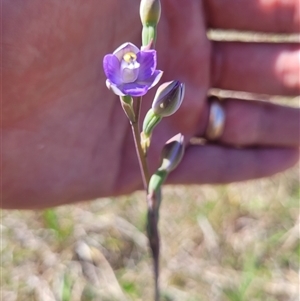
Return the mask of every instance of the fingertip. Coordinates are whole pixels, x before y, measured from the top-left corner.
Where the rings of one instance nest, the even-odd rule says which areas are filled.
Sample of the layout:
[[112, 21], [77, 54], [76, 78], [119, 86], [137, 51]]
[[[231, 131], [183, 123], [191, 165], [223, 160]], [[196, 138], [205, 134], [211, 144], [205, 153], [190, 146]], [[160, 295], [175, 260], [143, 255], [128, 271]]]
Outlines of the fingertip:
[[188, 148], [182, 162], [176, 170], [169, 176], [169, 183], [176, 184], [222, 184], [243, 181], [271, 176], [294, 166], [299, 160], [299, 148], [264, 148], [240, 149], [225, 147], [214, 145], [197, 146], [195, 145]]

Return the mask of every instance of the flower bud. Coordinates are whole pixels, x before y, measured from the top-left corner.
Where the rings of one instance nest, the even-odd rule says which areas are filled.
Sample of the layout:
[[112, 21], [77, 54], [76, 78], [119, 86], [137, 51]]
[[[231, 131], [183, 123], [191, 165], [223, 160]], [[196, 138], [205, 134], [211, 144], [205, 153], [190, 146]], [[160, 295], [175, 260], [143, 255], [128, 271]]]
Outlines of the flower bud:
[[[168, 172], [164, 170], [157, 170], [151, 177], [149, 183], [148, 192], [150, 197], [153, 193], [158, 194], [159, 198], [160, 196], [161, 187], [167, 178], [168, 174]], [[160, 199], [159, 201], [161, 201]]]
[[140, 7], [140, 16], [143, 26], [150, 26], [148, 25], [156, 26], [158, 23], [160, 18], [161, 12], [161, 4], [160, 0], [141, 0]]
[[160, 171], [165, 171], [168, 173], [175, 169], [177, 167], [181, 160], [183, 156], [184, 152], [184, 137], [183, 135], [179, 133], [167, 141], [161, 152], [161, 165], [159, 168]]
[[161, 5], [160, 0], [141, 0], [140, 9], [140, 16], [143, 27], [142, 32], [142, 41], [143, 47], [147, 47], [146, 46], [151, 44], [151, 48], [155, 48], [154, 47], [157, 35], [157, 25], [159, 21], [161, 13]]
[[145, 135], [144, 132], [141, 132], [140, 137], [140, 142], [144, 155], [147, 155], [148, 150], [150, 146], [151, 140], [151, 134], [149, 135]]
[[158, 114], [154, 113], [153, 109], [150, 109], [147, 113], [144, 119], [143, 124], [143, 134], [145, 137], [149, 137], [152, 133], [152, 132], [156, 125], [160, 122], [162, 118]]
[[[142, 33], [142, 50], [150, 49], [154, 48], [156, 40], [157, 34], [156, 26], [155, 26], [149, 25], [151, 26], [143, 26]], [[149, 48], [149, 45], [151, 45], [151, 48]]]
[[162, 184], [164, 183], [168, 176], [170, 172], [176, 168], [180, 162], [183, 156], [184, 152], [184, 136], [180, 133], [168, 140], [162, 150], [161, 157], [161, 165], [151, 177], [149, 182], [148, 191], [148, 196], [155, 194], [161, 201], [160, 193]]
[[185, 86], [184, 84], [176, 80], [169, 82], [163, 84], [158, 88], [152, 104], [152, 108], [154, 113], [162, 117], [170, 116], [176, 112], [180, 106], [184, 98]]
[[150, 109], [147, 113], [144, 119], [143, 124], [143, 129], [141, 133], [141, 145], [145, 155], [147, 152], [150, 146], [151, 140], [151, 136], [154, 129], [157, 124], [161, 121], [162, 117], [154, 113], [152, 109]]
[[120, 99], [121, 105], [124, 111], [130, 122], [134, 122], [135, 120], [135, 114], [133, 108], [133, 100], [131, 96], [126, 95], [124, 96], [120, 96]]

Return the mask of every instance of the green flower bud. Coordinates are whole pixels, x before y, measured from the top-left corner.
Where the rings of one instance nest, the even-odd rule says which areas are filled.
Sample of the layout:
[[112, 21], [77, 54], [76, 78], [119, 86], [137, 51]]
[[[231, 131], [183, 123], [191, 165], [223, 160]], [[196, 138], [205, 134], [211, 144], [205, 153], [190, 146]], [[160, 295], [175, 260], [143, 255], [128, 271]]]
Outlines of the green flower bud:
[[158, 23], [160, 18], [161, 12], [161, 4], [160, 0], [141, 0], [140, 7], [140, 16], [143, 26], [147, 26], [151, 25], [152, 26], [156, 26]]
[[141, 146], [144, 152], [144, 154], [147, 154], [147, 152], [150, 146], [151, 140], [151, 136], [154, 129], [157, 124], [161, 121], [162, 117], [154, 113], [152, 109], [150, 109], [147, 113], [144, 119], [143, 124], [143, 129], [141, 133]]
[[160, 192], [162, 184], [163, 184], [166, 179], [168, 175], [168, 174], [166, 171], [162, 170], [157, 170], [151, 177], [149, 182], [149, 186], [148, 191], [150, 194], [155, 192], [156, 193]]
[[177, 134], [177, 135], [168, 140], [162, 150], [161, 157], [161, 165], [151, 177], [149, 183], [148, 189], [149, 195], [153, 194], [153, 193], [157, 194], [160, 199], [160, 193], [161, 187], [167, 178], [170, 172], [176, 168], [180, 162], [183, 156], [184, 152], [184, 136], [181, 134]]
[[175, 169], [178, 165], [183, 157], [184, 151], [184, 137], [183, 135], [179, 133], [167, 141], [161, 152], [161, 164], [159, 168], [160, 171], [165, 171], [168, 173]]
[[176, 112], [182, 103], [184, 97], [185, 89], [185, 85], [177, 80], [172, 81], [164, 83], [158, 88], [152, 104], [152, 108], [154, 113], [162, 117], [170, 116]]
[[143, 133], [144, 137], [150, 137], [155, 126], [161, 121], [162, 117], [154, 113], [153, 109], [150, 109], [147, 113], [144, 119], [143, 126]]
[[157, 33], [156, 26], [149, 25], [151, 26], [143, 26], [142, 33], [142, 41], [143, 47], [142, 45], [142, 50], [150, 49], [154, 48], [156, 40]]
[[161, 5], [160, 0], [141, 0], [140, 7], [140, 16], [143, 27], [142, 32], [142, 39], [143, 47], [147, 47], [146, 46], [151, 44], [151, 48], [154, 47], [156, 39], [157, 33], [157, 25], [159, 21], [161, 13]]
[[140, 137], [141, 143], [140, 141], [142, 149], [144, 153], [144, 155], [147, 155], [148, 150], [150, 146], [151, 140], [151, 134], [149, 135], [145, 135], [144, 132], [141, 132]]
[[133, 108], [133, 98], [130, 96], [126, 95], [124, 96], [120, 96], [120, 99], [121, 105], [124, 111], [130, 122], [135, 122], [135, 114]]

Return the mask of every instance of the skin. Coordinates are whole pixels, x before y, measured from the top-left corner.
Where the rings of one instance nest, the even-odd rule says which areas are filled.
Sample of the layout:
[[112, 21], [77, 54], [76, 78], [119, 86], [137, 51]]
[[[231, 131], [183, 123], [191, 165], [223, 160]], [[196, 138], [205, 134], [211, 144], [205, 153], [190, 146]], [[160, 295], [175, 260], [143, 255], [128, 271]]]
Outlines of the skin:
[[[107, 196], [129, 193], [141, 188], [141, 178], [128, 122], [120, 106], [118, 98], [106, 89], [102, 63], [103, 56], [114, 51], [121, 44], [128, 41], [140, 45], [141, 28], [136, 1], [128, 0], [117, 1], [79, 0], [2, 0], [2, 190], [1, 207], [6, 208], [42, 208]], [[181, 0], [162, 0], [162, 18], [160, 22], [157, 45], [158, 55], [158, 68], [164, 71], [162, 82], [178, 79], [186, 83], [186, 97], [180, 110], [172, 117], [164, 119], [155, 132], [149, 160], [152, 167], [157, 166], [160, 150], [165, 141], [179, 132], [184, 134], [187, 142], [193, 136], [203, 136], [207, 125], [208, 115], [207, 93], [210, 87], [274, 95], [298, 95], [300, 87], [299, 72], [300, 65], [299, 44], [285, 44], [214, 42], [207, 40], [206, 28], [219, 28], [265, 32], [288, 33], [298, 32], [300, 27], [299, 4], [297, 0], [277, 1], [273, 0], [233, 1], [189, 1], [189, 5], [183, 5]], [[226, 99], [224, 105], [227, 114], [224, 132], [218, 143], [205, 145], [187, 145], [185, 157], [179, 167], [169, 178], [169, 183], [226, 183], [272, 175], [292, 166], [298, 161], [299, 137], [299, 109], [252, 100]], [[143, 115], [150, 106], [154, 88], [143, 100]]]

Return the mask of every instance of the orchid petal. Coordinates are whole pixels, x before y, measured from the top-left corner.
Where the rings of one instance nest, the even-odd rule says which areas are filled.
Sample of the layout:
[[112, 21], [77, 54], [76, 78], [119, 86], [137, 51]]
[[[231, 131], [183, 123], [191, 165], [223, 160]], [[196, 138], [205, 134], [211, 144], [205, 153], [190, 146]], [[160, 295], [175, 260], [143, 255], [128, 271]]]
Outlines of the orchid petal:
[[103, 66], [106, 77], [113, 83], [118, 85], [122, 83], [120, 69], [120, 63], [116, 56], [112, 54], [109, 54], [105, 56], [103, 60]]
[[154, 71], [155, 71], [157, 62], [156, 61], [156, 51], [154, 50], [150, 50], [146, 51], [143, 51], [139, 52], [137, 56], [137, 60], [140, 64], [140, 69], [138, 79], [139, 81], [143, 81], [146, 80], [153, 75]]
[[156, 70], [152, 76], [144, 81], [137, 81], [137, 84], [143, 85], [147, 85], [148, 87], [148, 89], [150, 89], [156, 85], [160, 80], [163, 74], [163, 71], [157, 70]]
[[124, 96], [127, 94], [123, 93], [123, 92], [120, 88], [120, 86], [116, 86], [115, 84], [110, 83], [110, 88], [116, 95], [120, 96]]
[[126, 95], [130, 95], [134, 97], [137, 97], [142, 96], [146, 94], [148, 90], [148, 86], [144, 84], [139, 84], [135, 82], [136, 83], [132, 83], [124, 84], [123, 91]]

